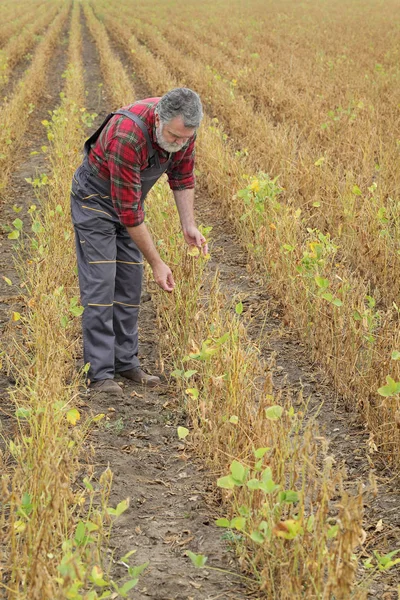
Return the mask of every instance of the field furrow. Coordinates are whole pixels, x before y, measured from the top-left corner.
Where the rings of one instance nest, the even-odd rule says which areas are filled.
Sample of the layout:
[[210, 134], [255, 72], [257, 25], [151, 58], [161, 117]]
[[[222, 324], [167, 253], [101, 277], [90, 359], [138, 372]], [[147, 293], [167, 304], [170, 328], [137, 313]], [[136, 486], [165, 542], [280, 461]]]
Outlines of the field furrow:
[[44, 6], [39, 9], [37, 18], [31, 23], [25, 27], [21, 23], [21, 29], [18, 35], [13, 36], [10, 40], [0, 51], [0, 93], [9, 80], [13, 75], [13, 69], [29, 50], [32, 50], [38, 39], [40, 39], [41, 34], [45, 35], [45, 30], [54, 19], [61, 6], [60, 3], [54, 3], [51, 8]]
[[11, 156], [15, 155], [28, 127], [29, 117], [33, 111], [37, 100], [41, 97], [43, 86], [45, 82], [52, 51], [58, 40], [68, 15], [70, 5], [68, 1], [48, 29], [45, 36], [37, 48], [30, 67], [17, 86], [12, 97], [3, 104], [0, 110], [0, 118], [2, 125], [0, 136], [0, 145], [2, 149], [0, 156], [0, 166], [1, 170], [0, 181], [0, 194], [4, 194], [12, 167]]
[[18, 34], [19, 31], [32, 21], [35, 14], [38, 10], [40, 11], [43, 4], [43, 0], [39, 0], [35, 3], [29, 2], [22, 8], [21, 15], [14, 16], [14, 18], [8, 23], [3, 23], [0, 29], [0, 48], [3, 49], [5, 45], [9, 43], [12, 37]]

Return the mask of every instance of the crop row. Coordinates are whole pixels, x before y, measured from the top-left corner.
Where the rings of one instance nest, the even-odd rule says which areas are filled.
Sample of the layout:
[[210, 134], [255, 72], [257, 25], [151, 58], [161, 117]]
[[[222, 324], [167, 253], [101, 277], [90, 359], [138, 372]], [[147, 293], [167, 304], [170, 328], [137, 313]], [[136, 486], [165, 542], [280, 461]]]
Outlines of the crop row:
[[5, 44], [9, 42], [12, 37], [17, 34], [24, 26], [32, 21], [33, 16], [38, 10], [40, 11], [43, 4], [43, 0], [37, 0], [36, 2], [30, 1], [23, 5], [18, 4], [18, 11], [15, 11], [10, 21], [3, 20], [0, 29], [0, 47], [3, 48]]
[[[391, 167], [396, 161], [398, 150], [395, 140], [382, 134], [379, 115], [355, 108], [357, 117], [349, 130], [336, 129], [328, 134], [329, 148], [323, 140], [321, 148], [298, 123], [283, 122], [275, 127], [268, 115], [268, 110], [254, 112], [248, 94], [257, 94], [261, 77], [254, 77], [253, 90], [249, 87], [246, 95], [238, 94], [230, 81], [224, 80], [207, 68], [202, 59], [196, 59], [188, 53], [188, 47], [179, 49], [179, 35], [171, 43], [158, 32], [156, 26], [137, 22], [136, 12], [126, 11], [127, 23], [132, 16], [136, 36], [167, 63], [170, 69], [184, 82], [198, 91], [209, 105], [210, 113], [216, 116], [235, 140], [240, 151], [245, 152], [252, 161], [253, 169], [279, 175], [279, 181], [284, 190], [283, 198], [286, 203], [295, 205], [302, 210], [302, 217], [308, 227], [317, 227], [337, 240], [341, 247], [341, 260], [371, 283], [370, 293], [376, 294], [382, 304], [389, 308], [398, 295], [400, 282], [399, 227], [398, 203], [391, 199], [397, 185], [396, 173]], [[380, 148], [380, 176], [375, 182], [376, 160], [375, 149]], [[106, 19], [110, 11], [103, 8]], [[394, 119], [388, 119], [389, 127]]]
[[[317, 597], [325, 586], [338, 597], [344, 597], [353, 585], [351, 575], [347, 582], [340, 581], [333, 565], [337, 559], [341, 542], [330, 543], [326, 509], [333, 490], [328, 483], [333, 474], [312, 469], [324, 454], [324, 449], [314, 444], [315, 437], [307, 426], [301, 425], [288, 400], [274, 395], [267, 378], [265, 389], [258, 390], [253, 381], [261, 380], [263, 368], [240, 320], [240, 305], [230, 306], [218, 290], [218, 279], [214, 280], [211, 289], [207, 285], [206, 265], [201, 259], [197, 262], [185, 252], [182, 236], [176, 233], [179, 227], [168, 189], [163, 183], [154, 191], [148, 207], [149, 223], [162, 254], [173, 267], [177, 286], [171, 299], [160, 293], [155, 296], [164, 333], [161, 340], [164, 355], [172, 356], [177, 380], [192, 418], [196, 446], [221, 474], [232, 473], [219, 480], [219, 487], [234, 490], [228, 497], [228, 518], [220, 519], [219, 525], [240, 531], [246, 542], [240, 549], [249, 570], [269, 597], [290, 598], [301, 597], [301, 590], [307, 589], [308, 598]], [[131, 59], [135, 79], [151, 93], [162, 91], [175, 86], [176, 82], [163, 63], [138, 43], [124, 25], [114, 23], [110, 30]], [[92, 9], [86, 5], [85, 10], [91, 32], [97, 43], [107, 88], [113, 92], [115, 80], [126, 81], [126, 71], [110, 47], [104, 25], [96, 19]], [[207, 115], [199, 141], [202, 154], [206, 146], [214, 146], [212, 161], [220, 149], [223, 156], [217, 157], [219, 167], [226, 150]], [[113, 104], [129, 104], [135, 97], [135, 88], [128, 81], [112, 97]], [[361, 503], [359, 498], [349, 501], [347, 515], [358, 522]], [[271, 491], [259, 495], [262, 474], [271, 479]], [[286, 494], [281, 491], [297, 484], [301, 489], [300, 493]], [[278, 522], [284, 529], [293, 525], [295, 530], [278, 535]], [[208, 289], [210, 300], [205, 302], [202, 296], [204, 287]], [[267, 455], [270, 467], [265, 470], [264, 459]], [[294, 510], [289, 497], [301, 508]], [[329, 553], [336, 558], [330, 564]], [[229, 457], [241, 457], [233, 462]]]
[[[110, 568], [102, 553], [103, 542], [109, 538], [113, 520], [129, 506], [124, 500], [114, 509], [108, 505], [112, 475], [109, 468], [101, 475], [95, 489], [79, 461], [89, 427], [98, 426], [104, 415], [87, 418], [80, 428], [77, 423], [84, 418], [75, 406], [83, 376], [75, 368], [79, 345], [77, 318], [83, 310], [78, 301], [73, 234], [69, 208], [70, 184], [73, 173], [79, 161], [89, 119], [83, 106], [86, 101], [82, 55], [81, 3], [74, 0], [69, 31], [68, 67], [63, 75], [65, 84], [60, 103], [41, 125], [48, 140], [47, 152], [52, 170], [36, 188], [37, 203], [30, 206], [26, 214], [21, 212], [25, 207], [16, 205], [15, 209], [24, 220], [17, 218], [13, 224], [20, 240], [18, 268], [24, 283], [23, 314], [14, 313], [14, 327], [19, 327], [4, 349], [17, 383], [11, 394], [15, 407], [19, 434], [7, 444], [13, 460], [3, 478], [0, 524], [7, 544], [7, 562], [3, 565], [7, 578], [8, 597], [17, 600], [68, 598], [79, 600], [83, 588], [87, 599], [110, 597], [112, 593], [123, 596], [136, 583], [131, 579], [120, 586], [102, 571]], [[60, 15], [51, 26], [57, 39], [71, 9], [71, 2], [66, 2]], [[45, 80], [47, 73], [45, 69], [41, 75]]]
[[11, 38], [5, 46], [0, 51], [0, 92], [12, 75], [13, 68], [34, 45], [40, 33], [53, 21], [56, 14], [60, 9], [60, 4], [55, 3], [51, 7], [41, 6], [34, 21], [25, 27], [22, 27], [19, 33]]
[[[397, 380], [400, 374], [397, 362], [391, 359], [392, 352], [400, 345], [396, 309], [379, 310], [376, 301], [370, 294], [370, 287], [353, 274], [351, 269], [338, 260], [343, 251], [342, 246], [323, 231], [308, 227], [299, 209], [281, 202], [282, 191], [277, 182], [262, 174], [255, 173], [248, 157], [238, 154], [218, 125], [206, 116], [199, 138], [199, 162], [201, 171], [209, 192], [223, 203], [244, 245], [250, 251], [249, 258], [268, 278], [268, 286], [285, 304], [288, 320], [307, 338], [313, 358], [320, 359], [331, 376], [338, 390], [346, 396], [353, 407], [361, 406], [373, 434], [390, 461], [397, 463], [397, 453], [392, 450], [400, 445], [399, 431], [396, 424], [399, 417], [397, 396], [389, 394], [383, 403], [377, 393], [389, 373]], [[104, 21], [115, 41], [124, 47], [135, 62], [135, 69], [140, 56], [143, 72], [151, 72], [154, 79], [151, 87], [159, 93], [180, 83], [166, 68], [164, 56], [156, 57], [147, 51], [134, 36], [125, 19], [123, 24], [102, 8]]]
[[0, 110], [0, 120], [2, 124], [0, 135], [0, 145], [1, 149], [0, 160], [1, 173], [0, 178], [0, 191], [3, 191], [7, 184], [12, 165], [11, 156], [15, 153], [27, 130], [30, 115], [34, 108], [34, 104], [40, 97], [42, 93], [42, 88], [45, 81], [47, 69], [54, 47], [58, 40], [66, 21], [69, 9], [69, 4], [62, 3], [60, 13], [53, 21], [42, 40], [37, 47], [36, 51], [29, 68], [18, 83], [12, 96], [2, 106]]

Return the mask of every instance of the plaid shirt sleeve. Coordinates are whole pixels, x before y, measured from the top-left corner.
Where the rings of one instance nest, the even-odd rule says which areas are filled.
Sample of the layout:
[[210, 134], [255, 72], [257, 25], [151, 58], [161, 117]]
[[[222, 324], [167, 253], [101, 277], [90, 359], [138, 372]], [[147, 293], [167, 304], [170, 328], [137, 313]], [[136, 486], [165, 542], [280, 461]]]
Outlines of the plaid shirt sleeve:
[[176, 156], [171, 166], [167, 172], [169, 185], [172, 190], [178, 190], [191, 189], [195, 187], [195, 177], [194, 173], [195, 157], [195, 145], [196, 133], [191, 139], [187, 147], [176, 153]]
[[143, 159], [143, 148], [145, 144], [144, 138], [133, 130], [126, 118], [115, 131], [114, 135], [107, 142], [105, 151], [110, 175], [111, 196], [115, 209], [122, 224], [128, 227], [139, 226], [144, 220], [144, 212], [140, 201], [141, 195], [140, 166]]

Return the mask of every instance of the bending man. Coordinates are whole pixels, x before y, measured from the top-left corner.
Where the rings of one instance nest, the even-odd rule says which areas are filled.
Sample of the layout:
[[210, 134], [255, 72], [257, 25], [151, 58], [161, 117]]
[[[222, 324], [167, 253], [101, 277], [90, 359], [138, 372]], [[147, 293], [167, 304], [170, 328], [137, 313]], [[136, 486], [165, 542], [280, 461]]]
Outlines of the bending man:
[[168, 175], [169, 184], [173, 192], [186, 242], [208, 252], [205, 239], [196, 227], [193, 210], [194, 198], [194, 163], [196, 131], [202, 119], [202, 106], [198, 94], [186, 88], [177, 88], [158, 98], [150, 98], [136, 102], [109, 115], [100, 127], [85, 143], [83, 162], [74, 174], [71, 195], [71, 210], [75, 232], [81, 302], [85, 309], [82, 317], [84, 361], [90, 364], [88, 375], [91, 389], [119, 395], [123, 392], [114, 379], [115, 372], [143, 385], [154, 386], [160, 382], [158, 377], [146, 373], [141, 369], [138, 357], [138, 317], [142, 283], [143, 255], [151, 266], [156, 283], [165, 291], [172, 292], [175, 286], [171, 270], [160, 258], [144, 220], [144, 199], [151, 188], [164, 172]]

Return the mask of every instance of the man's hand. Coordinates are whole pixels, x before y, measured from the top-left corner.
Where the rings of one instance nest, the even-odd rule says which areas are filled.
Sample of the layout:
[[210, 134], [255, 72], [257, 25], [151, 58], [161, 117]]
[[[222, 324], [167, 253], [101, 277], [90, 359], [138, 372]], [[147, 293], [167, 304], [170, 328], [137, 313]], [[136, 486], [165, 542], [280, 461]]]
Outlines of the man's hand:
[[172, 292], [175, 286], [175, 284], [172, 273], [170, 269], [162, 260], [156, 262], [152, 267], [154, 279], [161, 289], [168, 292]]
[[185, 240], [189, 246], [193, 246], [197, 247], [202, 251], [203, 255], [208, 255], [208, 245], [205, 238], [198, 229], [194, 226], [190, 226], [183, 229], [183, 233]]

